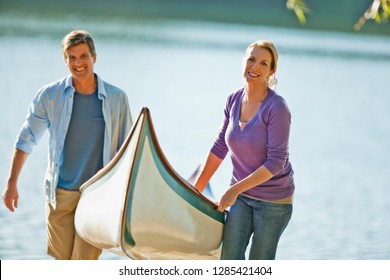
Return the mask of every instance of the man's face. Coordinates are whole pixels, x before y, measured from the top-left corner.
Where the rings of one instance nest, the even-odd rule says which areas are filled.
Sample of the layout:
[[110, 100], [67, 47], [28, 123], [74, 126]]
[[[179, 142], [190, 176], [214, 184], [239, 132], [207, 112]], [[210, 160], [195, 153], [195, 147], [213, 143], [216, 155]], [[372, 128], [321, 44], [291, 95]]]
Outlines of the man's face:
[[94, 64], [96, 61], [96, 55], [92, 54], [87, 43], [83, 43], [78, 45], [72, 46], [67, 49], [65, 53], [65, 61], [72, 75], [73, 79], [84, 80], [90, 79], [94, 74]]

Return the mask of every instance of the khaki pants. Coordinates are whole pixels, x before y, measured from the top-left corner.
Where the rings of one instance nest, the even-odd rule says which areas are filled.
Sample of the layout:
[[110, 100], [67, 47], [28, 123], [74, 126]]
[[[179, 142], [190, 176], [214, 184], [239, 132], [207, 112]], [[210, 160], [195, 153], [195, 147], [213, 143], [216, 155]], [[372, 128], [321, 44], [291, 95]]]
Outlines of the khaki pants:
[[74, 222], [75, 211], [81, 194], [79, 191], [69, 191], [57, 188], [56, 193], [57, 203], [56, 210], [47, 202], [46, 209], [47, 238], [48, 246], [48, 254], [58, 260], [93, 260], [98, 259], [102, 251], [102, 250], [91, 245], [79, 237], [75, 229]]

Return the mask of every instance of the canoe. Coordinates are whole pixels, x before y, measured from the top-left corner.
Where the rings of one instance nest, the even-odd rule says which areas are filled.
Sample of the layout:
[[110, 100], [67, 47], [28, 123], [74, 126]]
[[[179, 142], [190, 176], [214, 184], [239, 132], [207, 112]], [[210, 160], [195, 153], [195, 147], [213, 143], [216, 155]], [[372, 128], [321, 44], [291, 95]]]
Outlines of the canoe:
[[225, 213], [217, 211], [214, 203], [198, 191], [187, 181], [180, 176], [171, 166], [164, 155], [157, 140], [149, 109], [143, 108], [125, 141], [115, 157], [102, 170], [80, 187], [81, 197], [75, 215], [75, 225], [77, 233], [86, 241], [95, 246], [119, 254], [127, 256], [132, 259], [150, 259], [154, 260], [167, 259], [218, 259], [222, 237], [225, 217]]

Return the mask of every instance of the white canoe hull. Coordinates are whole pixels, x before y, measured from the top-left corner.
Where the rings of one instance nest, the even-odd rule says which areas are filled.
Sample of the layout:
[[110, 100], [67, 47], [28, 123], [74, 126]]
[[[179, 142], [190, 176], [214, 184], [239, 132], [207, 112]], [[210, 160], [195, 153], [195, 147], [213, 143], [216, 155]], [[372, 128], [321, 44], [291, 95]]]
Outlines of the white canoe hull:
[[97, 247], [109, 250], [115, 253], [124, 254], [133, 259], [217, 259], [221, 243], [224, 223], [224, 213], [218, 212], [212, 202], [193, 188], [189, 183], [178, 175], [171, 167], [165, 158], [158, 144], [152, 123], [149, 110], [145, 107], [141, 112], [126, 141], [119, 152], [111, 162], [81, 187], [82, 195], [76, 211], [75, 224], [78, 234], [86, 241]]

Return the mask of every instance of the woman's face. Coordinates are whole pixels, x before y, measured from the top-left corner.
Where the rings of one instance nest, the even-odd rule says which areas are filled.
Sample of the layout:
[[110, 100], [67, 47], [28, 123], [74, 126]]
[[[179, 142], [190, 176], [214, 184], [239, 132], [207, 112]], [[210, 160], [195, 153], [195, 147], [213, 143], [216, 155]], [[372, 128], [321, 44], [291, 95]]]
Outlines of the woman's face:
[[245, 55], [243, 61], [243, 75], [245, 80], [248, 84], [252, 84], [268, 86], [268, 78], [275, 72], [271, 69], [272, 59], [272, 55], [269, 50], [256, 46], [248, 50]]

